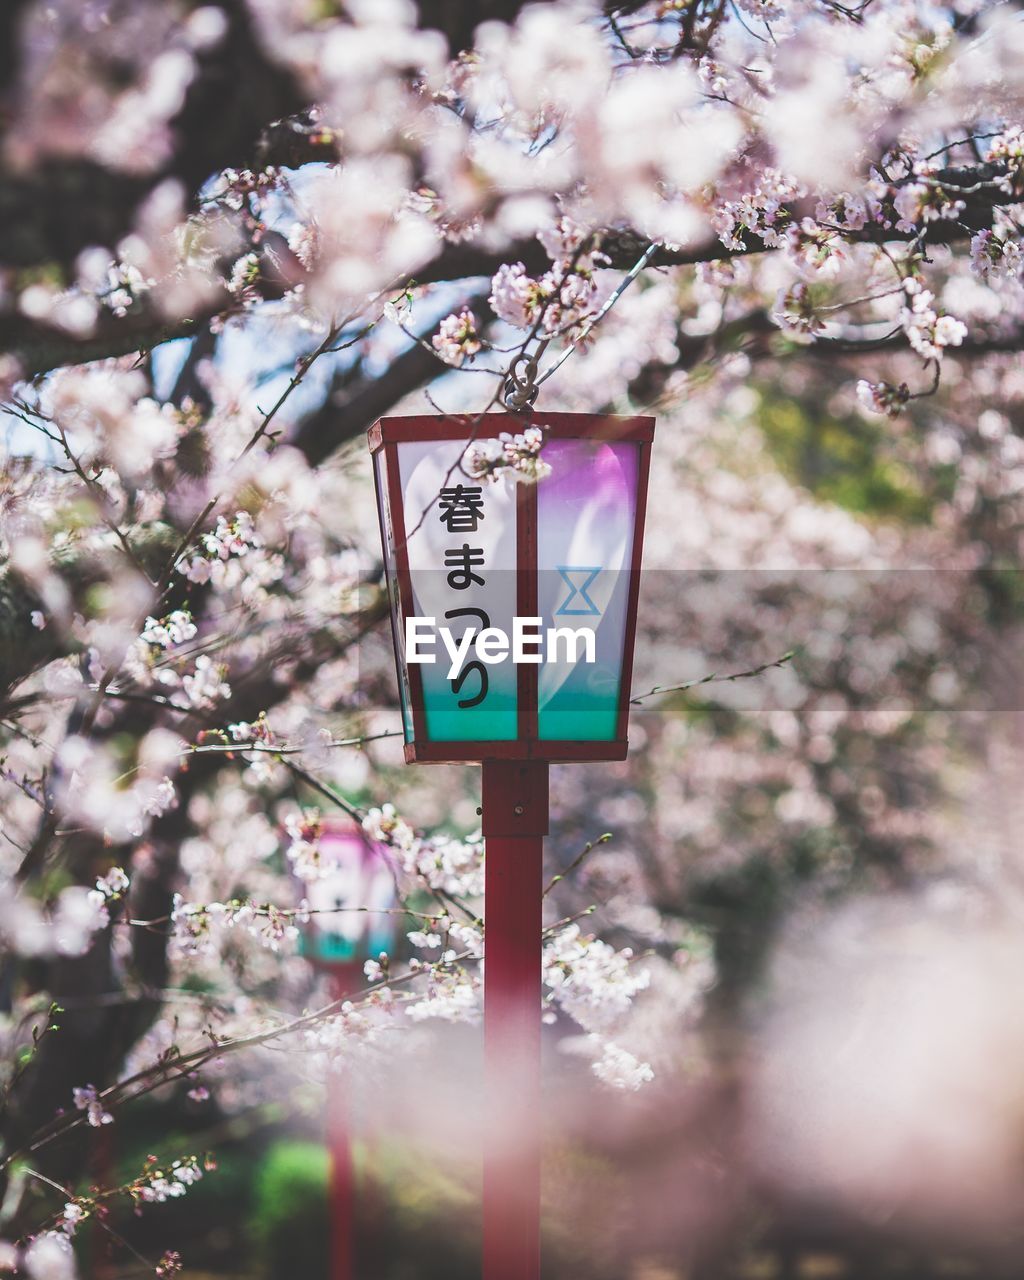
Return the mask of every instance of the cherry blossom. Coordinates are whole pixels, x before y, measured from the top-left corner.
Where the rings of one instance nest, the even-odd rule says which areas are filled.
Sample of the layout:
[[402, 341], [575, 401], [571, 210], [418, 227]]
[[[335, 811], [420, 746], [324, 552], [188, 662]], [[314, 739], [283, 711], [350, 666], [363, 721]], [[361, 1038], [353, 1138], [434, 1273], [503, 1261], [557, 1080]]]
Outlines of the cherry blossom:
[[520, 433], [501, 432], [495, 440], [469, 447], [466, 468], [472, 476], [496, 482], [507, 475], [517, 482], [533, 483], [542, 480], [551, 473], [551, 467], [541, 456], [544, 440], [544, 429], [539, 426], [530, 426]]
[[593, 1073], [605, 1083], [621, 1090], [635, 1091], [654, 1079], [654, 1073], [650, 1065], [639, 1060], [634, 1054], [610, 1041], [602, 1041], [598, 1036], [591, 1036], [591, 1042], [600, 1054], [592, 1064]]
[[913, 348], [925, 359], [940, 360], [947, 347], [960, 345], [967, 333], [967, 328], [962, 322], [949, 315], [939, 314], [933, 307], [934, 295], [913, 279], [908, 279], [903, 286], [908, 300], [901, 312], [901, 323]]
[[[243, 0], [229, 9], [128, 0], [120, 6], [26, 3], [11, 35], [0, 172], [7, 214], [0, 263], [4, 452], [0, 493], [0, 866], [4, 879], [4, 1109], [46, 1174], [66, 1152], [68, 1188], [0, 1188], [22, 1235], [0, 1248], [0, 1268], [60, 1280], [76, 1273], [68, 1236], [96, 1210], [81, 1135], [115, 1122], [126, 1131], [152, 1091], [187, 1118], [214, 1103], [229, 1123], [269, 1099], [295, 1119], [339, 1063], [360, 1078], [439, 1045], [467, 1070], [462, 1037], [478, 1036], [487, 936], [477, 774], [468, 768], [406, 769], [372, 480], [362, 438], [381, 414], [479, 414], [525, 395], [499, 437], [472, 440], [457, 466], [477, 485], [545, 484], [548, 412], [657, 416], [628, 760], [555, 768], [539, 1015], [575, 1105], [629, 1107], [631, 1098], [588, 1102], [595, 1089], [678, 1091], [680, 1117], [704, 1108], [722, 1133], [738, 1132], [752, 1070], [747, 1051], [777, 939], [790, 927], [817, 935], [845, 895], [911, 893], [939, 877], [1011, 911], [1020, 748], [1011, 721], [1020, 627], [1012, 581], [1024, 541], [1022, 206], [1024, 202], [1024, 47], [1018, 13], [980, 0], [945, 7], [887, 0], [860, 7], [775, 0], [606, 6], [570, 0], [489, 10], [377, 0], [322, 6]], [[304, 954], [324, 821], [342, 816], [389, 852], [396, 878], [392, 941], [368, 940], [343, 1001]], [[121, 1197], [141, 1206], [182, 1198], [205, 1166], [162, 1149]], [[741, 1270], [695, 1213], [678, 1256], [707, 1256], [711, 1273]], [[740, 1142], [715, 1159], [715, 1187], [765, 1184]], [[59, 1004], [98, 1010], [81, 1032], [89, 1056], [69, 1055]], [[829, 1054], [789, 1007], [778, 1016], [814, 1060]], [[876, 937], [876, 915], [858, 907], [843, 938]], [[956, 1104], [970, 1123], [972, 1097], [999, 1097], [972, 1075]], [[723, 1194], [720, 1236], [748, 1240]], [[629, 1275], [653, 1252], [635, 1242], [616, 1270]], [[576, 1144], [575, 1115], [557, 1117], [551, 1139]], [[921, 1198], [944, 1218], [969, 1197]], [[173, 1248], [150, 1269], [172, 1276], [184, 1265]], [[988, 1056], [1019, 1076], [1013, 1045]], [[923, 1081], [940, 1054], [912, 1055]], [[918, 1204], [903, 1184], [888, 1203]]]
[[27, 1244], [22, 1257], [22, 1265], [31, 1280], [76, 1280], [78, 1273], [73, 1252], [66, 1234], [60, 1231], [48, 1231], [37, 1236]]
[[86, 1113], [87, 1120], [90, 1126], [97, 1127], [113, 1123], [113, 1116], [105, 1110], [94, 1085], [90, 1084], [73, 1090], [74, 1107]]
[[445, 318], [441, 323], [438, 333], [433, 336], [432, 345], [447, 363], [458, 366], [481, 349], [474, 318], [468, 310], [464, 309]]

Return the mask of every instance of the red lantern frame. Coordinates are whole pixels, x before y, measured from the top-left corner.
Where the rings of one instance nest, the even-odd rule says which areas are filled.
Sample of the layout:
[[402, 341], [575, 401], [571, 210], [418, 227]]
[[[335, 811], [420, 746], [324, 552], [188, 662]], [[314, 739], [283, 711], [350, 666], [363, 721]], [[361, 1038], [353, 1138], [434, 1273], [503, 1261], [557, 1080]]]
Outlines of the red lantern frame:
[[[370, 454], [385, 453], [387, 493], [381, 492], [380, 470], [373, 466], [382, 546], [387, 546], [385, 510], [390, 512], [399, 600], [391, 599], [391, 617], [397, 678], [408, 690], [413, 734], [404, 746], [405, 762], [470, 763], [488, 759], [576, 762], [623, 760], [628, 750], [627, 731], [651, 450], [655, 418], [540, 412], [522, 414], [498, 413], [461, 417], [413, 416], [380, 419], [368, 430]], [[535, 665], [521, 664], [517, 667], [518, 733], [516, 740], [435, 742], [428, 739], [420, 666], [411, 663], [402, 679], [400, 619], [413, 614], [413, 589], [405, 534], [406, 524], [397, 446], [406, 442], [472, 441], [494, 437], [502, 431], [521, 430], [532, 425], [542, 427], [549, 438], [637, 443], [638, 447], [637, 488], [615, 739], [605, 741], [543, 740], [537, 737], [538, 672]], [[535, 484], [517, 485], [517, 614], [528, 618], [537, 615], [538, 577], [537, 551], [538, 501]]]

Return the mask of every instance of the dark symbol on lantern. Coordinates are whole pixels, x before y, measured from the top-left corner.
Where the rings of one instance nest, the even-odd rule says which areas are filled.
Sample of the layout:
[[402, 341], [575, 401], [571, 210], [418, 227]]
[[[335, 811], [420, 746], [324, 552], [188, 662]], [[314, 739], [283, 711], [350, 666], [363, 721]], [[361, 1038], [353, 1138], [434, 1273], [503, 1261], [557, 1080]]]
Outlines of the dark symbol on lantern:
[[480, 548], [472, 548], [465, 542], [462, 547], [446, 549], [444, 555], [444, 566], [452, 570], [447, 575], [447, 580], [450, 587], [457, 590], [465, 590], [473, 583], [483, 586], [485, 582], [484, 578], [472, 572], [473, 568], [482, 566], [485, 558], [484, 550]]
[[453, 692], [457, 694], [461, 692], [464, 684], [471, 672], [478, 672], [480, 679], [480, 686], [478, 692], [473, 696], [459, 699], [457, 705], [461, 708], [466, 709], [479, 705], [486, 697], [489, 684], [489, 675], [486, 667], [480, 660], [472, 660], [464, 665], [458, 675], [451, 683]]
[[465, 486], [460, 483], [453, 487], [441, 489], [439, 499], [440, 519], [446, 526], [449, 532], [476, 532], [480, 520], [484, 519], [482, 486]]
[[[489, 675], [486, 667], [481, 661], [474, 659], [465, 665], [454, 680], [450, 682], [453, 692], [457, 694], [461, 692], [467, 678], [471, 672], [478, 672], [480, 680], [480, 688], [475, 696], [458, 699], [458, 706], [464, 710], [480, 704], [486, 697], [489, 685]], [[460, 617], [475, 617], [479, 622], [481, 630], [490, 627], [490, 619], [486, 612], [480, 609], [468, 607], [445, 611], [445, 620]]]
[[[588, 594], [588, 589], [593, 583], [601, 571], [601, 566], [555, 566], [569, 590], [569, 594], [555, 611], [556, 615], [600, 615], [601, 611]], [[583, 581], [577, 581], [582, 577]]]

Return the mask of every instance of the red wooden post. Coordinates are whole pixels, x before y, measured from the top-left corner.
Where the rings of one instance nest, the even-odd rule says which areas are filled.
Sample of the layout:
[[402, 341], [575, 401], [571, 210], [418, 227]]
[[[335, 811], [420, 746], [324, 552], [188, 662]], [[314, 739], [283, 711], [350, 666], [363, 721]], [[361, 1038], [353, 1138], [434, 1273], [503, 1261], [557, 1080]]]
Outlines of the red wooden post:
[[[352, 1255], [354, 1180], [350, 1120], [346, 1082], [340, 1070], [331, 1070], [328, 1081], [328, 1141], [330, 1158], [328, 1203], [330, 1220], [330, 1280], [352, 1280]], [[335, 1000], [343, 999], [352, 988], [351, 976], [345, 969], [332, 978], [332, 995]]]
[[482, 830], [486, 840], [484, 1023], [487, 1121], [483, 1192], [483, 1280], [538, 1280], [540, 1263], [541, 931], [543, 838], [548, 828], [548, 761], [484, 760], [483, 769]]

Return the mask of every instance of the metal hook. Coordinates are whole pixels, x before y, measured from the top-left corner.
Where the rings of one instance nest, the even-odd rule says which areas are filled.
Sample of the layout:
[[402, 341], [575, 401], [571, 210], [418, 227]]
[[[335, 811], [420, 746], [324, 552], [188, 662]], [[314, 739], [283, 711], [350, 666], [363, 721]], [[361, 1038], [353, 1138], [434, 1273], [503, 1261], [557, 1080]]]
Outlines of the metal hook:
[[[584, 325], [578, 336], [545, 371], [543, 375], [538, 377], [539, 360], [550, 343], [551, 338], [543, 339], [532, 356], [527, 356], [524, 349], [513, 358], [506, 374], [502, 393], [505, 407], [512, 412], [522, 412], [533, 405], [537, 398], [540, 385], [553, 375], [580, 344], [585, 340], [642, 270], [650, 262], [659, 246], [657, 241], [651, 243], [597, 312]], [[521, 363], [524, 364], [524, 376], [520, 376], [517, 371]]]
[[[535, 353], [528, 356], [525, 351], [520, 351], [513, 359], [506, 374], [503, 391], [503, 398], [506, 408], [513, 411], [522, 411], [533, 405], [539, 392], [538, 372], [540, 359], [549, 344], [550, 339], [545, 339], [539, 345]], [[520, 365], [523, 371], [519, 373]]]

